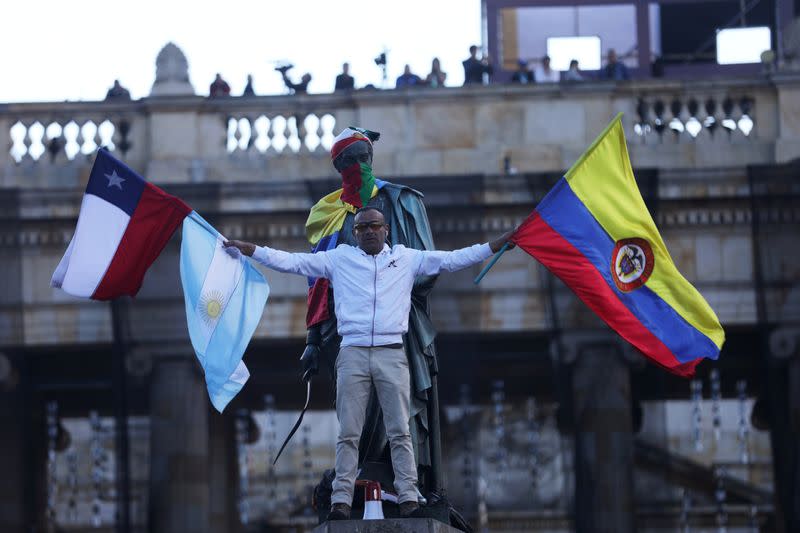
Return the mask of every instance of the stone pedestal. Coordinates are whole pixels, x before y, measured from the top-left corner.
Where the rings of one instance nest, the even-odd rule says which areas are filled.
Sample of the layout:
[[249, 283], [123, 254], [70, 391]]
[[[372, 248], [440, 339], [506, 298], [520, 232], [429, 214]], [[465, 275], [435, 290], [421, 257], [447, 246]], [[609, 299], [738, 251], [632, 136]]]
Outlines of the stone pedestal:
[[152, 374], [150, 401], [151, 421], [150, 512], [151, 519], [150, 530], [157, 533], [170, 533], [180, 531], [199, 533], [209, 532], [210, 515], [209, 502], [210, 489], [208, 419], [208, 399], [202, 378], [194, 360], [188, 356], [184, 357], [157, 360]]
[[347, 520], [326, 522], [314, 529], [311, 533], [461, 533], [461, 530], [452, 527], [434, 519], [426, 518], [410, 518], [405, 519], [363, 520]]

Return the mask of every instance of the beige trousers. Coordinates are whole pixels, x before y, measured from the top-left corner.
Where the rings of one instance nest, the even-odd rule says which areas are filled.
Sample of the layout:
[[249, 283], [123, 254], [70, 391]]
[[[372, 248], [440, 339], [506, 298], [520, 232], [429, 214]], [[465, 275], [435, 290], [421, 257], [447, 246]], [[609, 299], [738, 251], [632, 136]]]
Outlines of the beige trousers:
[[336, 410], [339, 423], [339, 433], [336, 447], [335, 474], [331, 502], [351, 505], [358, 464], [358, 446], [366, 414], [367, 404], [373, 383], [383, 414], [383, 419], [390, 445], [392, 464], [395, 476], [394, 485], [400, 503], [417, 500], [417, 473], [409, 426], [410, 384], [408, 361], [403, 348], [345, 346], [341, 348], [336, 362], [337, 376]]

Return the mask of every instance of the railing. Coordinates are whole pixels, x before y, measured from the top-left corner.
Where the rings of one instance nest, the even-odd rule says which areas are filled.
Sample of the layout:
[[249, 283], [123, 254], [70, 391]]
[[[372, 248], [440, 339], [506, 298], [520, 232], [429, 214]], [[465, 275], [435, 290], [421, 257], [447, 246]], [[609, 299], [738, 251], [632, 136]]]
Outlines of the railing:
[[[347, 95], [270, 96], [249, 98], [158, 97], [123, 103], [102, 102], [0, 105], [0, 150], [0, 168], [6, 169], [1, 181], [8, 186], [27, 186], [33, 176], [52, 174], [53, 179], [36, 179], [37, 185], [57, 185], [58, 167], [79, 164], [101, 144], [120, 154], [130, 165], [156, 172], [155, 180], [198, 181], [197, 172], [175, 172], [176, 165], [215, 169], [210, 180], [240, 180], [236, 169], [245, 168], [257, 180], [331, 176], [330, 162], [323, 162], [336, 133], [347, 125], [358, 124], [384, 131], [384, 137], [376, 148], [376, 164], [384, 175], [437, 175], [475, 173], [496, 174], [512, 169], [521, 172], [559, 171], [567, 168], [618, 111], [625, 111], [624, 122], [635, 163], [664, 168], [737, 166], [775, 163], [777, 144], [789, 145], [790, 157], [800, 133], [783, 127], [781, 106], [800, 106], [793, 81], [779, 83], [761, 78], [688, 82], [651, 80], [624, 84], [602, 83], [520, 86], [509, 85], [391, 91], [360, 91]], [[713, 142], [717, 158], [697, 157], [692, 149], [662, 151], [662, 145], [703, 145]], [[167, 177], [158, 176], [159, 166], [173, 164]], [[268, 169], [257, 161], [271, 161]]]
[[640, 98], [637, 103], [637, 121], [634, 125], [634, 131], [638, 136], [643, 137], [653, 134], [657, 135], [660, 143], [666, 133], [670, 131], [676, 140], [682, 136], [694, 140], [707, 135], [712, 138], [717, 134], [726, 133], [730, 141], [737, 132], [747, 138], [753, 130], [754, 124], [752, 117], [754, 99], [746, 95], [737, 100], [728, 95], [721, 103], [709, 96], [703, 103], [702, 108], [696, 97], [689, 97], [688, 101], [675, 97], [669, 103], [669, 114], [667, 114], [667, 104], [660, 96], [653, 99]]
[[230, 116], [228, 121], [226, 149], [228, 153], [241, 152], [256, 152], [268, 155], [286, 152], [301, 153], [328, 152], [333, 144], [335, 119], [330, 113], [320, 117], [314, 114], [285, 116], [280, 114], [259, 114], [261, 115]]

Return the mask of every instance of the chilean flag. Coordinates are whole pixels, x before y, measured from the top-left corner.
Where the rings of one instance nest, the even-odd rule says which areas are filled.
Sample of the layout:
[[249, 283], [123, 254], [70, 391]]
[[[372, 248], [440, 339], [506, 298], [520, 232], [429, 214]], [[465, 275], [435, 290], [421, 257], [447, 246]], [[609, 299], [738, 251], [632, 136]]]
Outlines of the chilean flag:
[[83, 198], [75, 233], [51, 280], [51, 286], [60, 288], [71, 295], [99, 300], [107, 300], [123, 295], [135, 296], [141, 287], [144, 275], [166, 245], [176, 228], [192, 210], [188, 205], [149, 183], [123, 163], [112, 156], [104, 149], [99, 148]]

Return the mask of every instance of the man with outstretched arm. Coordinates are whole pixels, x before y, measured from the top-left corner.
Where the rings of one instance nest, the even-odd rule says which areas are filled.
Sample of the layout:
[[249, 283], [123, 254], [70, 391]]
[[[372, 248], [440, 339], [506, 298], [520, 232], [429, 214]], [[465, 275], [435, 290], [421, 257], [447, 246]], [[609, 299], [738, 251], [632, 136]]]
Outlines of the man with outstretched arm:
[[385, 243], [390, 229], [381, 210], [373, 207], [362, 207], [356, 212], [353, 229], [357, 247], [345, 244], [328, 251], [313, 253], [291, 253], [234, 240], [225, 243], [271, 269], [330, 280], [333, 288], [338, 328], [342, 341], [336, 364], [336, 410], [339, 423], [331, 511], [327, 519], [349, 519], [358, 462], [358, 447], [371, 388], [374, 384], [384, 416], [401, 516], [407, 517], [417, 510], [417, 472], [409, 426], [410, 380], [408, 362], [403, 347], [403, 334], [407, 333], [412, 288], [416, 277], [460, 270], [487, 259], [507, 242], [513, 232], [509, 232], [490, 242], [452, 251], [422, 251], [399, 245], [390, 247]]

